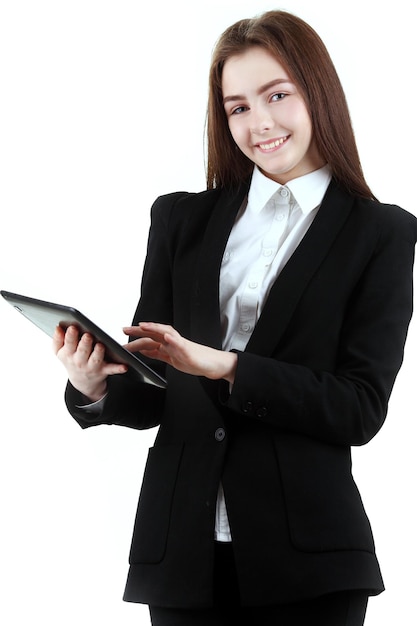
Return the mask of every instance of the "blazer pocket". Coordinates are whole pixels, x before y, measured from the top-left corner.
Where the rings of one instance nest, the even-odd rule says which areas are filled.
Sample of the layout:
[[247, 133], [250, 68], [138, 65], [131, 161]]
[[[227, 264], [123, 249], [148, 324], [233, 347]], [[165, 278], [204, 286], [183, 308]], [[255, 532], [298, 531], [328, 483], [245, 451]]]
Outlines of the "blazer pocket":
[[175, 488], [183, 450], [183, 445], [173, 445], [171, 446], [156, 446], [150, 449], [145, 468], [143, 481], [138, 504], [129, 559], [130, 563], [158, 563], [164, 558], [171, 517], [171, 511]]
[[351, 449], [301, 437], [283, 436], [275, 439], [275, 445], [282, 480], [291, 540], [296, 549], [308, 552], [321, 552], [347, 550], [356, 550], [374, 553], [374, 543], [371, 528], [358, 490], [351, 473]]

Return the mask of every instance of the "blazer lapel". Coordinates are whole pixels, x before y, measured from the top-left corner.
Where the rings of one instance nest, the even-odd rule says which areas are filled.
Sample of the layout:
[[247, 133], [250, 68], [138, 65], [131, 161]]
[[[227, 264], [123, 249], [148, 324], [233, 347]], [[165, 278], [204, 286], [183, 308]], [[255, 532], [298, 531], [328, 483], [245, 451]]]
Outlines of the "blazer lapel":
[[247, 195], [249, 185], [242, 185], [238, 190], [230, 191], [223, 191], [214, 206], [206, 228], [195, 273], [192, 295], [191, 308], [191, 326], [193, 339], [198, 342], [221, 349], [222, 343], [222, 338], [219, 305], [219, 279], [221, 264], [226, 244], [238, 211]]
[[353, 198], [340, 188], [336, 182], [332, 179], [317, 215], [305, 236], [274, 283], [260, 317], [246, 348], [247, 351], [266, 356], [270, 355], [282, 336], [307, 285], [321, 264], [350, 213], [353, 202]]

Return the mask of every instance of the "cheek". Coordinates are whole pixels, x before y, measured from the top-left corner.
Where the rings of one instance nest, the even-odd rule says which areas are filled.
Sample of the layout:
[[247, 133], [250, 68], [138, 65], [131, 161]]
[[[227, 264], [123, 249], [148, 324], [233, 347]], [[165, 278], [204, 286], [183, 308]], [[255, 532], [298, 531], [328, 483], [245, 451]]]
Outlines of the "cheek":
[[285, 112], [286, 114], [285, 119], [287, 124], [292, 127], [293, 131], [297, 131], [305, 136], [312, 135], [312, 127], [310, 115], [304, 102], [301, 98], [293, 99], [291, 101], [291, 106], [287, 107]]
[[312, 139], [312, 125], [309, 113], [303, 105], [297, 112], [295, 118], [295, 122], [300, 130], [302, 131], [306, 139]]
[[311, 142], [312, 140], [312, 128], [309, 120], [301, 120], [299, 127], [301, 131], [300, 135], [307, 147]]
[[233, 139], [240, 148], [245, 142], [245, 132], [241, 124], [239, 124], [237, 120], [233, 119], [229, 121], [229, 129]]
[[234, 124], [234, 120], [230, 118], [227, 121], [229, 130], [231, 135], [236, 142], [236, 133], [237, 129], [236, 128], [236, 124]]

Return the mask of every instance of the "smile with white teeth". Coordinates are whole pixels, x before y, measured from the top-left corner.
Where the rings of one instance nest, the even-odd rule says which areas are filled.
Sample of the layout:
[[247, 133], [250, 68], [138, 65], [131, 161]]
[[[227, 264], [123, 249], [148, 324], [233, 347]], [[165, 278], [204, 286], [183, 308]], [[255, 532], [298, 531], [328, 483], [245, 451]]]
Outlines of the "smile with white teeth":
[[288, 136], [286, 136], [267, 144], [258, 144], [261, 149], [265, 150], [269, 150], [279, 146], [283, 144], [288, 138]]

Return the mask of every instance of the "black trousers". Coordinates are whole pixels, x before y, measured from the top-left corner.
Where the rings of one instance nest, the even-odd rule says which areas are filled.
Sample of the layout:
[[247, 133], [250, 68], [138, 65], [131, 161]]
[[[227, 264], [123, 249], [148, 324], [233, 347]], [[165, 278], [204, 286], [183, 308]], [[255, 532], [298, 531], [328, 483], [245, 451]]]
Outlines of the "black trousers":
[[353, 591], [334, 593], [312, 600], [275, 606], [245, 607], [241, 606], [232, 549], [230, 544], [216, 544], [214, 583], [214, 607], [205, 609], [178, 609], [150, 606], [152, 626], [234, 626], [238, 624], [242, 626], [363, 626], [368, 600], [367, 593], [360, 591]]

